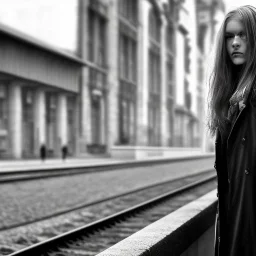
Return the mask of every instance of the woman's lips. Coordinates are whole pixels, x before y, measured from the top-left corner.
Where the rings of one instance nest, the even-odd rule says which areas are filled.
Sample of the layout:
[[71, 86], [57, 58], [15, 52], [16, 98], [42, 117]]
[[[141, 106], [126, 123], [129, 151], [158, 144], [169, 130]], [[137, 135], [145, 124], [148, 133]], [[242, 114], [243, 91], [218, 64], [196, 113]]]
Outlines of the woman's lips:
[[232, 57], [233, 55], [234, 57], [243, 55], [243, 53], [239, 52], [236, 52], [232, 53]]

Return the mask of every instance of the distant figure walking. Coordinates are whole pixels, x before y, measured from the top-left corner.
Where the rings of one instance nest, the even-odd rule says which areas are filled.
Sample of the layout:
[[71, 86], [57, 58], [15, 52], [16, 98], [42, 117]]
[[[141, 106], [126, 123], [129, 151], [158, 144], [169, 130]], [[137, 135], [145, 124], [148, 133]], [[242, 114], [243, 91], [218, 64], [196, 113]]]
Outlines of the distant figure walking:
[[67, 158], [68, 150], [67, 146], [65, 145], [66, 146], [62, 146], [62, 159], [65, 160]]
[[46, 157], [46, 147], [43, 143], [40, 148], [40, 157], [42, 161], [45, 161]]

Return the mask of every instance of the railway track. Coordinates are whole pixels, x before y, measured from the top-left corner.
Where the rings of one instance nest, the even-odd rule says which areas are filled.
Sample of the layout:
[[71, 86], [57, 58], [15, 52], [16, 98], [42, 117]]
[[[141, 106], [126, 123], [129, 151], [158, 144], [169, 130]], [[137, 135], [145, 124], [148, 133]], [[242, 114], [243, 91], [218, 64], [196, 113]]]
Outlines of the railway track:
[[[216, 188], [216, 175], [211, 173], [202, 175], [205, 176], [198, 181], [199, 175], [187, 177], [187, 182], [179, 180], [182, 183], [186, 183], [186, 185], [175, 189], [169, 192], [162, 192], [162, 194], [150, 199], [145, 200], [145, 197], [140, 203], [127, 209], [127, 203], [125, 209], [106, 217], [52, 238], [42, 242], [13, 253], [9, 256], [34, 255], [54, 256], [77, 255], [87, 256], [95, 255], [151, 223], [175, 210], [191, 201]], [[132, 199], [127, 198], [123, 200], [128, 201]]]
[[[191, 175], [181, 178], [174, 179], [168, 180], [164, 182], [155, 183], [151, 185], [146, 186], [113, 196], [94, 201], [87, 203], [81, 204], [58, 211], [51, 214], [40, 217], [35, 218], [29, 221], [21, 222], [10, 225], [3, 223], [0, 228], [0, 232], [40, 222], [51, 218], [55, 218], [59, 216], [77, 211], [94, 207], [92, 210], [93, 212], [97, 211], [102, 211], [107, 208], [111, 208], [111, 212], [107, 214], [109, 214], [126, 209], [126, 208], [145, 201], [150, 199], [161, 194], [177, 188], [195, 181], [201, 178], [208, 177], [214, 171], [210, 169], [202, 172], [195, 175]], [[99, 214], [98, 219], [106, 216], [100, 215]]]
[[164, 164], [181, 161], [193, 161], [193, 160], [197, 161], [200, 159], [213, 158], [213, 155], [207, 155], [203, 156], [198, 156], [188, 157], [173, 159], [169, 158], [140, 160], [133, 160], [122, 162], [102, 163], [86, 166], [82, 164], [74, 164], [70, 165], [70, 164], [52, 167], [43, 164], [40, 166], [32, 167], [28, 170], [24, 169], [20, 170], [16, 170], [0, 171], [0, 183], [6, 183], [20, 181], [25, 181], [35, 179], [50, 178], [60, 176], [81, 174], [82, 173], [87, 173], [104, 171], [108, 171], [120, 169], [141, 167]]

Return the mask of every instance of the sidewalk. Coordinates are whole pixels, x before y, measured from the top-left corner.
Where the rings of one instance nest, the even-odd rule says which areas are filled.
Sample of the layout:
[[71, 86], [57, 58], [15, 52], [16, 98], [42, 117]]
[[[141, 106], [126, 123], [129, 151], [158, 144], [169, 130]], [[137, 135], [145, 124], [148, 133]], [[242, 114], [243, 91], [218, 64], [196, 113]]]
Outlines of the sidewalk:
[[47, 159], [43, 161], [40, 159], [30, 159], [8, 160], [0, 160], [0, 172], [13, 171], [19, 171], [30, 170], [32, 171], [36, 169], [49, 169], [54, 168], [54, 169], [78, 167], [88, 167], [109, 165], [124, 164], [132, 163], [151, 162], [165, 160], [169, 159], [172, 160], [184, 160], [196, 158], [201, 157], [210, 157], [215, 155], [211, 153], [203, 154], [185, 155], [181, 152], [180, 156], [168, 157], [169, 158], [159, 157], [151, 157], [140, 159], [119, 159], [107, 157], [103, 158], [84, 158], [86, 159], [80, 158], [68, 158], [64, 160], [59, 158], [57, 159]]

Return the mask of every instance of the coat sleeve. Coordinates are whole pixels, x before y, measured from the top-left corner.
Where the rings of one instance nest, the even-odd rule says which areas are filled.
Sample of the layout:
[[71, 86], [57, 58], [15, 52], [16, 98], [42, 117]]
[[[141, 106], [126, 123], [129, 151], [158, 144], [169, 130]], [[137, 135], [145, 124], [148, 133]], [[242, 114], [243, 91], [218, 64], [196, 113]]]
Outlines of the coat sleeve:
[[[217, 191], [217, 195], [218, 199], [216, 215], [215, 222], [215, 231], [214, 244], [214, 248], [215, 256], [219, 256], [220, 242], [220, 227], [219, 210], [219, 186], [220, 184], [218, 182]], [[218, 159], [217, 158], [218, 152], [216, 151], [220, 150], [218, 148], [218, 143], [220, 143], [220, 134], [218, 130], [216, 131], [215, 150], [215, 162], [214, 167], [216, 170], [217, 172], [217, 166], [216, 166]]]
[[226, 205], [227, 207], [228, 186], [229, 186], [228, 182], [228, 178], [226, 162], [226, 142], [222, 140], [221, 134], [218, 130], [216, 135], [215, 150], [215, 167], [217, 175], [217, 194], [218, 200], [216, 216], [215, 225], [215, 256], [226, 255], [226, 228], [225, 230], [227, 215], [226, 217], [227, 212]]
[[220, 241], [219, 237], [220, 237], [219, 218], [219, 202], [217, 205], [217, 209], [215, 221], [215, 230], [214, 245], [214, 250], [215, 254], [213, 255], [218, 256], [219, 256]]

